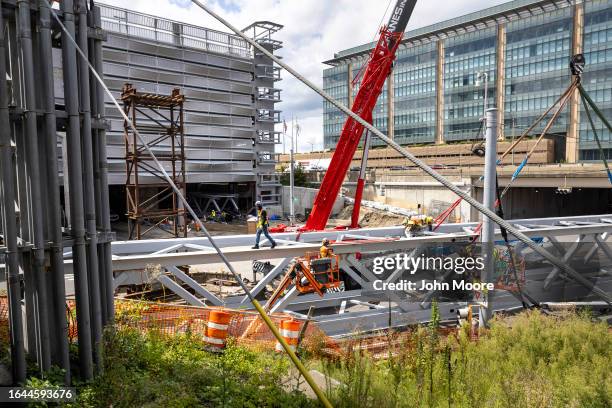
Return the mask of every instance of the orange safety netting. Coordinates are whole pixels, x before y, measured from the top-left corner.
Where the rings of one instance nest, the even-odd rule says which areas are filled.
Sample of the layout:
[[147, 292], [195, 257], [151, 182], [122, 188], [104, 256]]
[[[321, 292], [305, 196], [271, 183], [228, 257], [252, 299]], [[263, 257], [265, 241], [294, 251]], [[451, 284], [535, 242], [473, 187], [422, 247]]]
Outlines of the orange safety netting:
[[[215, 307], [199, 307], [135, 300], [115, 299], [115, 323], [118, 328], [136, 328], [143, 332], [154, 331], [170, 336], [190, 333], [204, 342], [210, 310], [222, 310], [231, 314], [227, 335], [240, 345], [275, 350], [276, 339], [257, 312]], [[366, 352], [374, 358], [386, 358], [409, 346], [413, 329], [399, 332], [395, 331], [390, 332], [382, 331], [363, 336], [350, 336], [343, 340], [335, 340], [325, 335], [315, 322], [309, 321], [301, 345], [305, 349], [332, 357], [338, 357], [356, 352]], [[8, 301], [7, 296], [0, 296], [0, 341], [6, 344], [9, 340]], [[69, 335], [71, 342], [77, 340], [76, 308], [74, 300], [67, 300], [67, 316], [69, 323]], [[282, 320], [293, 319], [289, 314], [275, 313], [269, 316], [278, 329]], [[443, 336], [456, 335], [457, 329], [439, 328], [439, 333]], [[306, 322], [304, 320], [294, 319], [300, 321], [300, 331]], [[477, 340], [477, 336], [472, 336], [472, 340]]]
[[[243, 345], [251, 345], [273, 350], [277, 341], [257, 312], [214, 307], [209, 308], [133, 300], [115, 299], [115, 323], [118, 328], [134, 328], [144, 331], [155, 331], [169, 336], [189, 333], [204, 340], [209, 316], [211, 310], [222, 310], [231, 314], [231, 318], [228, 327], [228, 336], [234, 338], [237, 343]], [[309, 321], [303, 337], [303, 344], [317, 349], [336, 347], [335, 343], [320, 330], [313, 321]], [[0, 297], [0, 340], [9, 340], [8, 302], [7, 297]], [[76, 304], [74, 300], [67, 300], [67, 318], [69, 322], [69, 339], [76, 342], [77, 334]], [[288, 314], [276, 313], [270, 316], [276, 327], [280, 327], [280, 321], [292, 319]], [[305, 320], [293, 319], [301, 321], [300, 329], [304, 326]]]

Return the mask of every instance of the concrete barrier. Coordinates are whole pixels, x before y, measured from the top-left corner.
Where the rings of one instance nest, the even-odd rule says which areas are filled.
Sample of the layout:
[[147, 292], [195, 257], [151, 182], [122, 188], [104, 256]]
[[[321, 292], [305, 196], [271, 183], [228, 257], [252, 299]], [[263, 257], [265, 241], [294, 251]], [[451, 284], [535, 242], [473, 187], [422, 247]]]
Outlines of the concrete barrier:
[[[306, 214], [306, 212], [312, 208], [318, 189], [303, 187], [295, 187], [294, 190], [294, 198], [293, 196], [294, 204], [295, 214]], [[283, 214], [288, 215], [290, 211], [290, 190], [289, 186], [283, 186], [282, 202]], [[336, 200], [332, 209], [331, 215], [337, 215], [345, 206], [344, 197], [339, 196]]]

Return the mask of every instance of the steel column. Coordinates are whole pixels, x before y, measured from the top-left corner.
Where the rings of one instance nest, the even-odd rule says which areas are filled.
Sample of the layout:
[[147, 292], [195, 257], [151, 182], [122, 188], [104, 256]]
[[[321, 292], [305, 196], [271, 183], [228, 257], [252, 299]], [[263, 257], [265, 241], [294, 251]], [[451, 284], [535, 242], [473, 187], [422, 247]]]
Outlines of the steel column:
[[[65, 302], [66, 298], [63, 268], [63, 239], [62, 234], [59, 177], [59, 171], [56, 152], [57, 142], [54, 85], [52, 55], [51, 22], [48, 7], [40, 6], [39, 11], [39, 29], [40, 33], [39, 48], [40, 65], [42, 76], [42, 87], [44, 95], [45, 127], [44, 143], [46, 152], [45, 159], [45, 166], [47, 188], [46, 211], [49, 222], [49, 237], [52, 283], [53, 302], [51, 302], [52, 328], [53, 341], [56, 347], [52, 356], [52, 362], [65, 370], [65, 383], [70, 384], [70, 367], [68, 343], [68, 322], [66, 316]], [[39, 4], [47, 1], [39, 0]]]
[[[491, 108], [486, 111], [486, 134], [484, 179], [483, 206], [491, 211], [495, 211], [496, 191], [497, 187], [496, 178], [497, 142], [498, 133], [497, 112], [497, 108]], [[481, 282], [486, 283], [494, 281], [495, 266], [494, 251], [495, 229], [496, 225], [489, 217], [483, 217], [483, 229], [481, 238], [484, 261], [484, 268], [481, 273]], [[492, 314], [492, 310], [493, 291], [484, 294], [484, 302], [480, 307], [479, 319], [481, 327], [486, 327]]]
[[7, 250], [5, 255], [6, 261], [7, 288], [9, 303], [10, 340], [13, 381], [17, 384], [24, 384], [26, 377], [26, 366], [23, 321], [21, 306], [21, 295], [19, 269], [17, 227], [15, 207], [16, 192], [14, 184], [15, 176], [11, 135], [11, 127], [9, 118], [7, 81], [5, 80], [7, 73], [6, 69], [5, 50], [4, 22], [2, 6], [0, 1], [0, 41], [0, 91], [0, 148], [0, 186], [2, 190], [3, 205], [1, 207], [2, 211], [4, 240]]
[[51, 358], [49, 328], [49, 300], [47, 294], [47, 276], [45, 264], [44, 212], [42, 206], [41, 181], [39, 149], [39, 144], [45, 142], [38, 136], [36, 110], [36, 84], [34, 74], [35, 63], [33, 53], [30, 7], [29, 0], [18, 0], [18, 27], [21, 50], [24, 90], [24, 120], [26, 136], [25, 145], [27, 152], [26, 158], [29, 182], [30, 204], [32, 217], [30, 226], [33, 238], [32, 265], [32, 270], [24, 273], [34, 273], [35, 288], [26, 288], [26, 290], [33, 290], [37, 335], [37, 357], [42, 371], [48, 370], [51, 365]]
[[76, 49], [70, 38], [75, 38], [75, 25], [72, 0], [61, 1], [61, 7], [64, 22], [67, 32], [62, 32], [62, 47], [64, 90], [65, 108], [68, 119], [68, 127], [66, 132], [68, 157], [63, 157], [68, 163], [71, 217], [71, 232], [74, 240], [73, 249], [73, 255], [75, 267], [75, 292], [77, 310], [79, 362], [82, 378], [86, 380], [93, 378], [93, 362], [90, 315], [89, 290], [87, 267], [85, 218], [83, 206], [83, 181], [82, 156], [80, 134], [79, 102], [77, 84], [77, 66]]
[[92, 334], [93, 354], [96, 370], [100, 371], [102, 367], [101, 354], [102, 328], [100, 292], [100, 282], [98, 268], [97, 236], [96, 213], [93, 168], [93, 151], [90, 91], [88, 60], [89, 51], [88, 44], [87, 6], [84, 0], [77, 0], [75, 9], [78, 13], [78, 19], [77, 44], [86, 57], [77, 59], [79, 86], [79, 108], [82, 120], [81, 129], [82, 158], [83, 162], [83, 186], [85, 217], [85, 225], [87, 233], [87, 255], [91, 326]]

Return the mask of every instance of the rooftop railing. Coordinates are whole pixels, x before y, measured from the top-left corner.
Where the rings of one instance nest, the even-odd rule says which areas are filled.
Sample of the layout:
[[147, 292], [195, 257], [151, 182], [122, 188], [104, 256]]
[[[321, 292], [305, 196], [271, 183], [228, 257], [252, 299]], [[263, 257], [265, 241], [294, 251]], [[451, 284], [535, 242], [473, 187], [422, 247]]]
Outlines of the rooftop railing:
[[110, 32], [166, 44], [185, 47], [251, 59], [253, 55], [250, 45], [238, 36], [202, 27], [195, 26], [132, 11], [104, 4], [100, 4], [102, 19], [102, 28]]

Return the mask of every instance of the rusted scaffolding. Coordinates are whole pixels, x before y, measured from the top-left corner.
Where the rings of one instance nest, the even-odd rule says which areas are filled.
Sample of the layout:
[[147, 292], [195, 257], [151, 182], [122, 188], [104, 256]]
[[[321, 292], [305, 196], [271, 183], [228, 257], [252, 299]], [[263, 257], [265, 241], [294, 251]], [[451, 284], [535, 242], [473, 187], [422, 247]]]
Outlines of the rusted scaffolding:
[[[187, 237], [185, 211], [180, 203], [176, 194], [153, 161], [153, 157], [149, 154], [127, 122], [124, 122], [125, 159], [126, 163], [126, 195], [129, 239], [141, 239], [152, 230], [160, 229], [175, 237]], [[139, 92], [131, 84], [126, 83], [123, 88], [121, 97], [124, 104], [124, 111], [153, 150], [156, 157], [177, 186], [184, 192], [186, 187], [183, 112], [184, 97], [176, 87], [169, 96], [149, 93]]]

